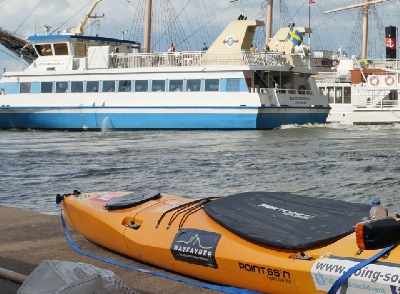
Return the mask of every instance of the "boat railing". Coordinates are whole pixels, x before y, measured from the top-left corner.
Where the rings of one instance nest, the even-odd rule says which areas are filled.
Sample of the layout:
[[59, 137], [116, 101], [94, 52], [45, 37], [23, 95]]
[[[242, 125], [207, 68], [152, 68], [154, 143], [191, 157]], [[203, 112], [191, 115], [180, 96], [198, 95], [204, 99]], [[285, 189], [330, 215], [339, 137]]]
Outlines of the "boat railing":
[[[223, 52], [191, 51], [183, 51], [185, 52], [163, 53], [139, 53], [117, 54], [111, 54], [112, 67], [117, 68], [130, 68], [153, 67], [161, 67], [170, 66], [175, 67], [198, 66], [246, 65], [251, 66], [263, 65], [268, 66], [276, 66], [289, 65], [288, 60], [280, 53], [264, 51], [260, 52], [237, 51]], [[304, 66], [304, 61], [298, 63], [298, 66]]]
[[397, 108], [399, 104], [398, 105], [398, 100], [390, 100], [386, 98], [385, 98], [381, 100], [375, 105], [375, 107], [384, 108]]
[[261, 88], [260, 87], [259, 92], [264, 95], [260, 95], [260, 101], [263, 106], [267, 105], [272, 106], [278, 106], [280, 105], [279, 100], [277, 94], [277, 89], [273, 88]]
[[278, 93], [287, 94], [304, 95], [313, 95], [313, 94], [312, 90], [304, 89], [290, 89], [280, 88], [276, 88], [276, 92]]
[[383, 60], [378, 59], [374, 59], [372, 63], [373, 64], [368, 65], [368, 68], [374, 68], [387, 69], [391, 69], [396, 70], [400, 69], [400, 60], [396, 59], [381, 59]]
[[319, 72], [318, 75], [318, 80], [319, 82], [330, 83], [347, 83], [351, 82], [351, 78], [350, 74], [342, 74], [335, 72]]

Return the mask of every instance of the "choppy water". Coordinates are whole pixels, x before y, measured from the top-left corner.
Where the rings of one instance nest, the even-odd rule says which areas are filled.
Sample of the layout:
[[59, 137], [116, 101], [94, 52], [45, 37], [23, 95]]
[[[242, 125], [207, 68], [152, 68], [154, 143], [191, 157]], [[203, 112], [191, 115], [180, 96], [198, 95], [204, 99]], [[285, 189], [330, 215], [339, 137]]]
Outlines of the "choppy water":
[[400, 212], [400, 126], [319, 126], [290, 127], [269, 131], [142, 131], [120, 132], [82, 132], [0, 131], [0, 205], [15, 206], [52, 214], [58, 213], [54, 195], [71, 192], [75, 189], [82, 191], [99, 191], [130, 190], [141, 187], [187, 197], [223, 196], [243, 191], [287, 191], [310, 196], [340, 199], [369, 204], [372, 198], [379, 197], [392, 214]]

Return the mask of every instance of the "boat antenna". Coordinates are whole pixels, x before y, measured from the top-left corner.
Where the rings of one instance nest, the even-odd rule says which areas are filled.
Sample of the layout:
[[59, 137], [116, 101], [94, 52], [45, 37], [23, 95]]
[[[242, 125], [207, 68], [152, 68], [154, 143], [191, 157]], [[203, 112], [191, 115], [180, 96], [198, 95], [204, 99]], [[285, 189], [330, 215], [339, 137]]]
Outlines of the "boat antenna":
[[37, 8], [44, 0], [40, 0], [40, 1], [33, 9], [23, 21], [17, 28], [14, 32], [15, 34], [18, 31], [25, 22], [32, 14]]

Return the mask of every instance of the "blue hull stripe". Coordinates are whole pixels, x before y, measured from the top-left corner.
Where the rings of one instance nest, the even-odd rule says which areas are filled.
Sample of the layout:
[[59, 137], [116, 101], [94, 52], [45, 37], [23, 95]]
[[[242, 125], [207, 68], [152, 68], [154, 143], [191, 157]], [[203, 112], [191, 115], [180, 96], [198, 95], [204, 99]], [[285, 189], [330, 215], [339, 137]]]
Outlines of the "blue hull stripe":
[[0, 109], [0, 128], [5, 129], [13, 128], [16, 129], [43, 129], [88, 130], [111, 129], [271, 129], [290, 124], [318, 124], [325, 123], [329, 110], [326, 108], [288, 109], [280, 109], [276, 112], [260, 111], [256, 113], [156, 113], [152, 112], [148, 113], [132, 113], [126, 112], [122, 113], [114, 112], [105, 113], [89, 112], [43, 112], [39, 111], [26, 113], [17, 111], [5, 111]]

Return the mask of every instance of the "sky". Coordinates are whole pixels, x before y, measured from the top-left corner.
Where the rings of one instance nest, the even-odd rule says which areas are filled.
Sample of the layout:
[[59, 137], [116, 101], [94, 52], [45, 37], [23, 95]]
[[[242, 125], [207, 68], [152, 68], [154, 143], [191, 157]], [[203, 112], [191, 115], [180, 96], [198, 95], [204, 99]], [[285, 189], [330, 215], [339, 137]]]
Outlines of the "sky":
[[[239, 0], [233, 3], [229, 0], [153, 0], [154, 12], [154, 19], [153, 30], [159, 33], [151, 42], [155, 44], [152, 51], [161, 51], [166, 50], [169, 42], [173, 40], [184, 50], [200, 50], [203, 42], [212, 43], [229, 21], [237, 19], [238, 15], [243, 14], [249, 19], [259, 19], [265, 17], [265, 12], [261, 8], [262, 0]], [[327, 50], [336, 51], [339, 44], [356, 56], [360, 52], [361, 35], [360, 28], [362, 23], [357, 23], [359, 9], [350, 10], [328, 14], [322, 12], [335, 8], [358, 3], [363, 0], [314, 0], [309, 9], [309, 0], [274, 0], [273, 34], [282, 26], [286, 26], [288, 18], [298, 26], [308, 27], [310, 21], [313, 32], [309, 42], [313, 50]], [[2, 14], [0, 21], [0, 27], [24, 38], [30, 35], [36, 35], [45, 34], [43, 25], [51, 26], [51, 32], [55, 33], [76, 26], [94, 0], [0, 0], [0, 10]], [[84, 32], [88, 35], [95, 34], [102, 36], [130, 39], [143, 43], [143, 24], [140, 18], [143, 14], [144, 0], [102, 0], [97, 6], [93, 14], [104, 17], [98, 19]], [[375, 5], [378, 19], [371, 12], [370, 21], [370, 36], [369, 47], [381, 49], [384, 45], [384, 41], [378, 38], [376, 31], [379, 26], [400, 26], [400, 0], [391, 0], [386, 2]], [[5, 48], [0, 45], [0, 69], [17, 70], [22, 67], [26, 67], [11, 53]], [[128, 31], [123, 36], [121, 30]], [[165, 28], [174, 29], [168, 32]], [[170, 9], [169, 5], [173, 5], [174, 9]], [[375, 32], [376, 37], [370, 37]], [[263, 47], [261, 43], [257, 47]]]

